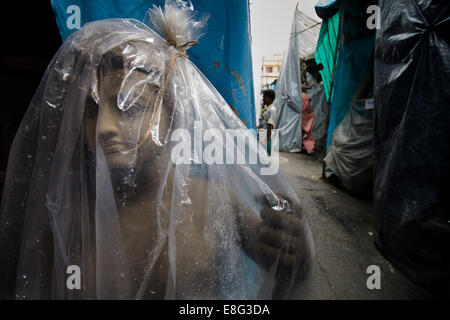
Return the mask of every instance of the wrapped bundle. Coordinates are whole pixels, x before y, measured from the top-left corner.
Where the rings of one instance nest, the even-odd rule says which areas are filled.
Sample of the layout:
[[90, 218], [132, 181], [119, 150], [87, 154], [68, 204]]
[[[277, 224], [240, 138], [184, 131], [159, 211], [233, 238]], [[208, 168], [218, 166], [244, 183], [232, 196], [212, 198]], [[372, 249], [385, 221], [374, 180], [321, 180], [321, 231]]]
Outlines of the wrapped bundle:
[[[0, 293], [3, 298], [40, 299], [252, 299], [290, 298], [309, 276], [314, 252], [311, 233], [295, 193], [282, 175], [275, 172], [265, 175], [261, 173], [265, 152], [210, 83], [188, 58], [186, 51], [198, 38], [205, 21], [195, 21], [191, 7], [179, 7], [168, 1], [164, 11], [153, 7], [148, 16], [159, 34], [142, 22], [129, 19], [113, 19], [89, 23], [66, 40], [51, 62], [21, 124], [11, 150], [1, 210], [0, 241]], [[257, 162], [239, 157], [243, 150], [258, 157]], [[246, 137], [244, 144], [229, 138], [230, 132]]]

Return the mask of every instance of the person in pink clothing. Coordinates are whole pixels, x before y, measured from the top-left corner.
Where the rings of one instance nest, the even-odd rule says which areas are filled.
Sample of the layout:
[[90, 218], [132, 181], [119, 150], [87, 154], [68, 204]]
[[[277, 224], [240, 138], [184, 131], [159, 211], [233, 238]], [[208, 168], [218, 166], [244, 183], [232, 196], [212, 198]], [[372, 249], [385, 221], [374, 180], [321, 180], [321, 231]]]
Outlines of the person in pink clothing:
[[302, 92], [302, 107], [303, 105], [302, 114], [302, 125], [303, 145], [303, 149], [309, 154], [313, 153], [315, 145], [315, 139], [314, 141], [313, 131], [315, 116], [313, 111], [310, 105], [310, 97], [306, 93]]

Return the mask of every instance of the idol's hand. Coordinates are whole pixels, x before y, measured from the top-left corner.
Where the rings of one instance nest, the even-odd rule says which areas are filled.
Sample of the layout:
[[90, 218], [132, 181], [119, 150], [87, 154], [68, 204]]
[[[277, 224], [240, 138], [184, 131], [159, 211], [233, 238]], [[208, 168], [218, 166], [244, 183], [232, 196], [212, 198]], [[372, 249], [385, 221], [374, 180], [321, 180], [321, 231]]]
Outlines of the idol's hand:
[[257, 255], [269, 268], [276, 265], [278, 271], [283, 273], [290, 272], [295, 272], [295, 269], [301, 267], [303, 260], [308, 259], [308, 248], [305, 233], [305, 228], [302, 221], [300, 209], [291, 202], [286, 196], [278, 195], [281, 199], [287, 202], [282, 210], [277, 210], [270, 207], [267, 201], [265, 206], [261, 209], [260, 214], [262, 221], [257, 227], [256, 236], [257, 241], [256, 245]]
[[241, 244], [250, 257], [273, 276], [275, 280], [275, 285], [273, 289], [273, 298], [287, 298], [296, 286], [305, 279], [311, 266], [311, 258], [310, 244], [307, 238], [307, 226], [304, 225], [301, 210], [298, 205], [294, 204], [289, 198], [284, 195], [277, 194], [281, 201], [286, 200], [287, 203], [282, 210], [277, 210], [271, 207], [265, 196], [260, 197], [258, 202], [263, 205], [260, 211], [260, 217], [251, 212], [247, 212], [244, 210], [239, 210], [238, 219], [238, 223], [240, 234]]

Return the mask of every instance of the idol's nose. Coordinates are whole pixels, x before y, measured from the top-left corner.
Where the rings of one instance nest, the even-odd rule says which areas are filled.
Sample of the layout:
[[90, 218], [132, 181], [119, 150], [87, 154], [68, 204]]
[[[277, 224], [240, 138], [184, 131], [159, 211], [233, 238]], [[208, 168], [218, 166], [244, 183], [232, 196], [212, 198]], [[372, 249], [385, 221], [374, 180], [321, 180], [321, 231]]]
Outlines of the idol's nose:
[[98, 132], [99, 138], [102, 144], [106, 147], [111, 144], [116, 144], [121, 142], [120, 140], [119, 115], [117, 111], [113, 106], [105, 104], [100, 109], [98, 124]]

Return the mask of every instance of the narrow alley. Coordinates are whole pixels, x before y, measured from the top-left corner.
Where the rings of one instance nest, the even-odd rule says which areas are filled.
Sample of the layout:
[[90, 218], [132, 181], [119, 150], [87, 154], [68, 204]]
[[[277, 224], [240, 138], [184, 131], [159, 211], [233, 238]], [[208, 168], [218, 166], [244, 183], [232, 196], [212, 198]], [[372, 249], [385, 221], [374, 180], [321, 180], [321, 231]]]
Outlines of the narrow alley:
[[[316, 249], [316, 260], [310, 294], [305, 298], [314, 300], [321, 299], [429, 299], [435, 298], [432, 294], [411, 282], [406, 276], [395, 270], [387, 260], [379, 253], [374, 244], [373, 237], [375, 232], [372, 201], [354, 197], [346, 191], [328, 183], [321, 179], [322, 169], [322, 164], [319, 160], [301, 153], [280, 153], [280, 168], [284, 175], [288, 178], [300, 199], [311, 227]], [[367, 268], [372, 265], [380, 266], [381, 273], [381, 289], [368, 290], [366, 283], [368, 277]]]

